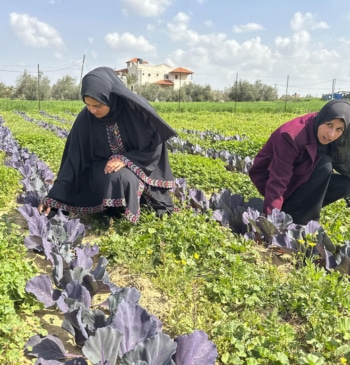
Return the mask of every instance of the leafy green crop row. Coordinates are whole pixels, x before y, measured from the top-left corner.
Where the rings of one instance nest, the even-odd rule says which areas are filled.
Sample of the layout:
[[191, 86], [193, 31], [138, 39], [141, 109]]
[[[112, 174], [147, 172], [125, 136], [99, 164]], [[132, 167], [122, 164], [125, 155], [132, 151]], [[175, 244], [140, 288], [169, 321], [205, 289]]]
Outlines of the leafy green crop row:
[[44, 129], [34, 124], [35, 123], [26, 122], [22, 117], [11, 112], [1, 112], [2, 116], [6, 123], [6, 126], [10, 128], [14, 137], [22, 147], [28, 148], [30, 152], [34, 152], [37, 156], [48, 164], [53, 172], [57, 172], [60, 165], [62, 155], [65, 141], [61, 139], [51, 132]]
[[[161, 294], [161, 319], [168, 333], [175, 334], [187, 333], [194, 329], [204, 329], [218, 348], [220, 364], [328, 364], [345, 364], [350, 362], [349, 280], [336, 272], [327, 273], [303, 257], [294, 258], [275, 255], [241, 236], [235, 235], [212, 220], [209, 212], [201, 215], [183, 207], [170, 217], [158, 218], [151, 212], [144, 211], [137, 227], [123, 221], [115, 221], [109, 229], [99, 227], [93, 232], [102, 254], [118, 267], [127, 268], [129, 274], [145, 278], [151, 281]], [[258, 147], [274, 128], [290, 117], [284, 114], [276, 115], [257, 113], [235, 115], [228, 113], [183, 113], [165, 112], [162, 116], [179, 131], [183, 128], [203, 131], [209, 129], [228, 135], [247, 135], [254, 145], [242, 147], [240, 155], [253, 155], [248, 152]], [[184, 177], [190, 187], [201, 189], [207, 194], [217, 190], [227, 188], [248, 198], [259, 196], [246, 175], [226, 171], [223, 161], [177, 153], [170, 155], [171, 164], [176, 177]], [[21, 145], [29, 148], [56, 170], [62, 153], [63, 143], [61, 139], [9, 112], [2, 116]], [[340, 242], [349, 237], [349, 215], [344, 202], [337, 202], [323, 210], [322, 221], [328, 234]], [[200, 140], [194, 137], [193, 141], [207, 148], [209, 142]], [[220, 149], [226, 148], [227, 142], [216, 142]], [[68, 107], [62, 105], [60, 117]], [[240, 148], [240, 142], [234, 142], [234, 148]]]
[[218, 192], [222, 189], [230, 189], [232, 193], [242, 194], [247, 200], [251, 197], [257, 196], [258, 192], [250, 180], [248, 176], [240, 173], [229, 172], [225, 167], [225, 163], [219, 159], [211, 159], [201, 156], [175, 153], [170, 155], [170, 160], [173, 172], [176, 177], [185, 178], [190, 187], [202, 190], [209, 195], [214, 192]]
[[28, 336], [32, 335], [33, 326], [38, 327], [39, 318], [34, 317], [34, 311], [40, 308], [35, 299], [25, 292], [25, 286], [27, 281], [37, 273], [34, 264], [26, 256], [23, 244], [24, 236], [20, 234], [19, 227], [13, 224], [5, 214], [0, 219], [0, 364], [17, 364], [21, 363], [24, 344], [28, 340]]
[[23, 244], [24, 236], [21, 234], [19, 226], [13, 223], [15, 220], [13, 214], [8, 214], [7, 211], [13, 212], [16, 200], [16, 195], [21, 192], [21, 186], [19, 182], [21, 175], [18, 171], [4, 165], [5, 154], [0, 151], [0, 183], [1, 187], [0, 194], [0, 207], [1, 211], [0, 220], [0, 364], [17, 364], [22, 362], [23, 356], [23, 347], [29, 336], [32, 335], [33, 328], [38, 328], [40, 319], [34, 316], [34, 312], [40, 307], [34, 299], [24, 291], [26, 282], [37, 272], [34, 264], [31, 260], [27, 258], [26, 252], [23, 248]]
[[0, 183], [1, 187], [0, 192], [0, 209], [2, 209], [9, 205], [13, 201], [8, 197], [13, 197], [14, 200], [17, 193], [20, 191], [21, 187], [19, 183], [20, 176], [19, 172], [7, 167], [3, 165], [3, 162], [5, 157], [4, 153], [0, 152]]

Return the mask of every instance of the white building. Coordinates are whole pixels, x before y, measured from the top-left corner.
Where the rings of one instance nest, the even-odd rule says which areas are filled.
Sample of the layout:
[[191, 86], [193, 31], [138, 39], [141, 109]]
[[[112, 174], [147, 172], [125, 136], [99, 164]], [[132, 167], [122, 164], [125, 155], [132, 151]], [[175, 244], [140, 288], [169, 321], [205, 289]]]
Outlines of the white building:
[[131, 75], [135, 75], [137, 80], [134, 84], [141, 85], [150, 84], [154, 83], [159, 85], [163, 87], [170, 87], [176, 90], [187, 84], [192, 83], [192, 79], [191, 76], [194, 72], [182, 67], [173, 68], [164, 63], [155, 66], [150, 64], [142, 59], [138, 58], [134, 58], [126, 62], [127, 68], [114, 71], [119, 75], [117, 76], [123, 76], [127, 77]]

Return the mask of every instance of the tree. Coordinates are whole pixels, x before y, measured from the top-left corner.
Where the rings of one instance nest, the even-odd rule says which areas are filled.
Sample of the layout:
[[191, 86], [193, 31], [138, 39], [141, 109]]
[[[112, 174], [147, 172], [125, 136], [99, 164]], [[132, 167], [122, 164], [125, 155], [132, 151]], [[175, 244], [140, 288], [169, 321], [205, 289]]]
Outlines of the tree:
[[10, 98], [12, 95], [14, 91], [14, 87], [12, 86], [6, 86], [4, 83], [0, 82], [0, 98]]
[[[193, 102], [216, 101], [223, 100], [224, 97], [222, 92], [212, 90], [210, 85], [201, 85], [193, 83], [189, 83], [181, 87], [181, 89], [179, 93], [181, 97], [181, 101], [189, 102], [193, 101]], [[178, 101], [178, 96], [177, 99]]]
[[58, 80], [52, 87], [52, 92], [51, 94], [54, 100], [79, 100], [80, 98], [80, 89], [79, 85], [76, 84], [76, 80], [75, 79], [68, 75]]
[[247, 81], [242, 80], [236, 81], [232, 87], [225, 91], [226, 96], [229, 100], [236, 101], [274, 101], [278, 99], [278, 93], [276, 89], [268, 85], [264, 84], [259, 80], [252, 84]]
[[51, 95], [50, 81], [47, 77], [42, 75], [42, 73], [39, 73], [38, 77], [31, 76], [25, 69], [23, 74], [17, 79], [15, 89], [13, 94], [13, 98], [23, 99], [28, 100], [38, 100], [38, 99], [42, 100], [49, 99]]
[[127, 83], [127, 87], [131, 90], [133, 90], [133, 87], [138, 80], [138, 79], [137, 75], [133, 74], [128, 74], [126, 77]]
[[139, 94], [141, 95], [149, 101], [173, 101], [177, 100], [173, 89], [166, 87], [165, 88], [153, 83], [154, 84], [139, 85], [135, 85], [135, 91]]

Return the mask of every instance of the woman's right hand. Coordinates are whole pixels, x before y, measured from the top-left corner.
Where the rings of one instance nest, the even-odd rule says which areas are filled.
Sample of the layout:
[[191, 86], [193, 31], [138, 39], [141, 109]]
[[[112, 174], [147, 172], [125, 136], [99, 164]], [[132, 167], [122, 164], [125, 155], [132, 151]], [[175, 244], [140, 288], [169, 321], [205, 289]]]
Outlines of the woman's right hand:
[[121, 160], [117, 158], [110, 158], [112, 159], [108, 160], [104, 169], [105, 174], [109, 174], [110, 173], [119, 171], [121, 169], [126, 166], [124, 162]]
[[47, 206], [43, 205], [45, 204], [40, 203], [38, 207], [39, 214], [43, 215], [48, 216], [51, 210], [51, 207]]

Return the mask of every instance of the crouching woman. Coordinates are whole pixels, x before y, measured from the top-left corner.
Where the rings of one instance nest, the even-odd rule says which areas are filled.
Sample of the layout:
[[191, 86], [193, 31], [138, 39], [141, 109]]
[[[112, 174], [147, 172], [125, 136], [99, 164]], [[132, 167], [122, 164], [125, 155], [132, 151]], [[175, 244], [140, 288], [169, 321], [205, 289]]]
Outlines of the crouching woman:
[[[292, 216], [294, 223], [305, 225], [311, 220], [319, 220], [322, 207], [350, 195], [350, 178], [333, 169], [341, 166], [333, 165], [339, 153], [350, 148], [345, 142], [344, 134], [349, 133], [350, 113], [350, 104], [342, 100], [332, 100], [323, 106], [319, 112], [310, 113], [296, 118], [282, 125], [273, 132], [267, 142], [256, 156], [249, 172], [250, 179], [264, 198], [263, 210], [264, 214], [270, 214], [274, 208], [283, 211]], [[348, 161], [343, 161], [342, 165], [350, 163], [350, 153]]]

